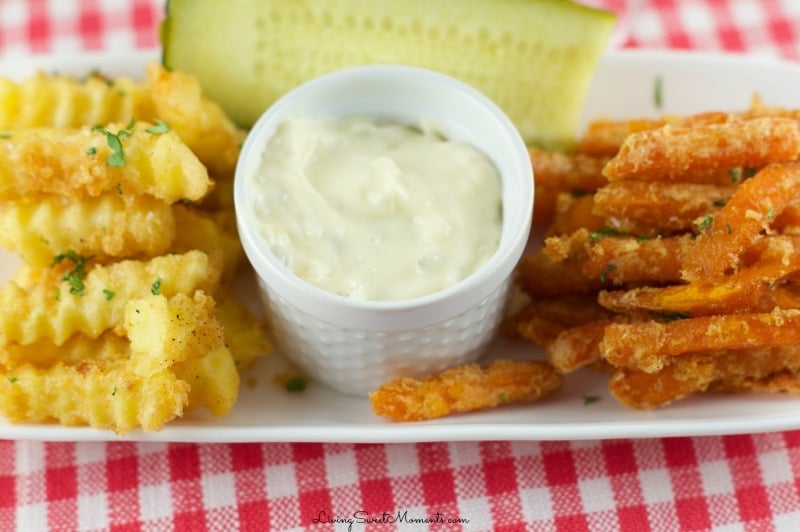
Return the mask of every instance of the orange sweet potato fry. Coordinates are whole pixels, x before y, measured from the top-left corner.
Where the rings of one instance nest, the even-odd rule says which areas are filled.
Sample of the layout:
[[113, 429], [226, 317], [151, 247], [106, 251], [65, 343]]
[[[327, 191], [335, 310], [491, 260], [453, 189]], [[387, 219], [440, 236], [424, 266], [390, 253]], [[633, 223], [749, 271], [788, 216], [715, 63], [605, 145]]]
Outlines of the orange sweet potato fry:
[[668, 125], [659, 129], [630, 134], [625, 140], [618, 153], [605, 167], [603, 173], [611, 181], [634, 179], [663, 180], [680, 180], [683, 175], [727, 170], [738, 167], [759, 168], [773, 163], [791, 161], [800, 156], [800, 128], [797, 121], [789, 118], [767, 116], [745, 120], [733, 118], [724, 123], [704, 125], [695, 127], [675, 127]]
[[719, 277], [737, 269], [740, 265], [742, 254], [758, 240], [763, 231], [767, 230], [772, 220], [781, 213], [788, 203], [800, 194], [800, 163], [773, 164], [758, 172], [754, 177], [744, 182], [727, 202], [713, 217], [707, 218], [706, 228], [697, 238], [695, 245], [684, 259], [683, 278], [688, 281]]
[[578, 196], [571, 193], [563, 193], [558, 196], [556, 203], [555, 214], [551, 224], [547, 231], [547, 235], [560, 235], [574, 232], [582, 228], [590, 230], [597, 230], [605, 227], [605, 219], [594, 214], [594, 197], [590, 194]]
[[800, 269], [800, 251], [785, 256], [762, 260], [751, 266], [719, 280], [703, 280], [693, 283], [663, 287], [655, 287], [647, 286], [628, 290], [604, 291], [599, 294], [598, 301], [603, 307], [616, 312], [627, 312], [645, 310], [660, 312], [689, 314], [693, 316], [745, 312], [752, 312], [758, 305], [764, 293], [773, 288], [777, 282]]
[[759, 347], [779, 347], [800, 344], [800, 310], [787, 310], [777, 309], [769, 313], [732, 314], [696, 317], [663, 323], [652, 321], [636, 323], [615, 323], [607, 326], [600, 347], [603, 358], [614, 366], [635, 369], [650, 373], [657, 372], [677, 357], [684, 354], [729, 349], [743, 349]]
[[548, 359], [553, 366], [561, 373], [569, 373], [601, 359], [601, 353], [598, 346], [604, 335], [605, 328], [612, 320], [606, 319], [580, 325], [563, 330], [546, 347]]
[[578, 153], [550, 152], [533, 147], [528, 147], [536, 183], [542, 186], [561, 190], [591, 192], [606, 184], [607, 180], [602, 174], [603, 168], [608, 161], [610, 157], [595, 157], [590, 155]]
[[536, 184], [534, 196], [534, 212], [532, 221], [534, 226], [539, 227], [547, 226], [551, 224], [555, 215], [557, 198], [563, 192], [559, 190], [546, 187]]
[[416, 421], [436, 418], [452, 414], [490, 408], [505, 404], [534, 401], [558, 390], [562, 384], [562, 376], [548, 364], [542, 361], [498, 360], [484, 368], [475, 364], [456, 366], [437, 375], [420, 380], [409, 378], [400, 378], [384, 384], [370, 394], [369, 398], [374, 412], [378, 415], [394, 421]]
[[632, 220], [642, 225], [654, 228], [659, 232], [668, 233], [691, 229], [697, 219], [715, 211], [734, 193], [735, 187], [731, 186], [665, 182], [629, 181], [617, 181], [598, 190], [594, 197], [594, 215], [605, 218], [618, 218]]
[[597, 291], [607, 284], [606, 275], [602, 274], [596, 278], [587, 278], [582, 274], [580, 257], [570, 257], [560, 262], [554, 262], [542, 253], [534, 253], [522, 257], [516, 268], [515, 276], [516, 282], [522, 290], [533, 298], [558, 297], [574, 294], [588, 294]]
[[618, 120], [598, 119], [591, 122], [588, 126], [586, 131], [578, 142], [576, 148], [578, 152], [598, 157], [615, 155], [629, 134], [661, 128], [666, 122], [662, 119], [645, 119]]
[[606, 276], [613, 283], [650, 282], [660, 283], [681, 281], [680, 273], [683, 258], [693, 243], [690, 235], [671, 237], [642, 239], [634, 237], [623, 237], [611, 236], [603, 239], [600, 233], [593, 233], [597, 236], [587, 250], [587, 255], [582, 267], [583, 274], [590, 278], [597, 278], [611, 263], [615, 266]]

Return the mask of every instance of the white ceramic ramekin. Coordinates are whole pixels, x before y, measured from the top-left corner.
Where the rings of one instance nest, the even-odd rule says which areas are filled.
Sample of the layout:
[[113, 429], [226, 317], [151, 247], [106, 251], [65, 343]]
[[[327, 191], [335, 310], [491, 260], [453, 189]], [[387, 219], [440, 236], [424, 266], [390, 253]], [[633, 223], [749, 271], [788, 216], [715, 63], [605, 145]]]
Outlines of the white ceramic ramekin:
[[[343, 393], [364, 395], [386, 381], [401, 376], [423, 376], [460, 363], [475, 361], [489, 345], [502, 317], [514, 267], [528, 242], [533, 206], [533, 178], [528, 152], [515, 127], [496, 105], [479, 92], [457, 80], [435, 72], [412, 67], [383, 65], [359, 67], [334, 72], [299, 86], [272, 105], [253, 126], [242, 149], [236, 170], [234, 196], [239, 234], [247, 257], [256, 272], [277, 349], [315, 380]], [[469, 143], [487, 155], [497, 167], [502, 179], [502, 233], [498, 250], [482, 267], [461, 282], [434, 294], [403, 301], [364, 301], [349, 299], [323, 290], [301, 279], [272, 256], [255, 227], [254, 214], [246, 176], [258, 170], [264, 148], [280, 123], [289, 118], [331, 119], [354, 115], [379, 117], [413, 125], [424, 123], [447, 137]]]

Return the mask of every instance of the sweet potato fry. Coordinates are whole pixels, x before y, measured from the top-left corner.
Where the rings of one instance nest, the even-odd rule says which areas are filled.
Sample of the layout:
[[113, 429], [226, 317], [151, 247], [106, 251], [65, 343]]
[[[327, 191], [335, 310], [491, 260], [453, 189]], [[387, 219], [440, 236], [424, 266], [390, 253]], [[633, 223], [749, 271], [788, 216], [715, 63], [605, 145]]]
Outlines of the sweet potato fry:
[[625, 369], [618, 370], [608, 384], [613, 395], [626, 405], [640, 409], [650, 409], [667, 405], [671, 402], [697, 392], [708, 390], [733, 392], [753, 390], [773, 392], [785, 391], [779, 383], [791, 383], [791, 378], [800, 368], [800, 347], [794, 345], [785, 347], [719, 351], [679, 357], [656, 373]]
[[534, 204], [533, 225], [537, 227], [548, 226], [552, 221], [555, 214], [557, 198], [563, 191], [546, 187], [537, 184], [535, 185]]
[[594, 198], [592, 194], [581, 195], [577, 196], [571, 193], [562, 193], [557, 196], [554, 216], [552, 222], [547, 231], [548, 236], [565, 234], [573, 232], [583, 228], [590, 230], [597, 230], [605, 227], [605, 219], [593, 214], [594, 204]]
[[607, 179], [602, 175], [602, 170], [610, 157], [596, 157], [582, 153], [570, 154], [562, 152], [549, 152], [533, 147], [528, 147], [529, 152], [536, 182], [543, 186], [560, 190], [590, 192], [596, 190], [607, 183]]
[[740, 265], [740, 257], [769, 226], [771, 222], [786, 206], [791, 200], [800, 194], [800, 163], [774, 164], [760, 171], [757, 175], [743, 183], [715, 216], [707, 219], [707, 227], [698, 237], [693, 248], [684, 259], [683, 277], [688, 281], [695, 281], [706, 278], [719, 277], [731, 271], [735, 271]]
[[608, 279], [615, 283], [646, 282], [662, 283], [679, 281], [683, 258], [694, 242], [690, 235], [671, 237], [641, 238], [612, 236], [604, 237], [602, 233], [596, 233], [593, 243], [588, 247], [582, 269], [584, 275], [590, 278], [597, 278], [611, 263], [615, 266], [607, 275]]
[[663, 126], [666, 122], [662, 119], [638, 119], [618, 121], [606, 119], [598, 119], [591, 122], [577, 144], [576, 151], [596, 157], [613, 156], [617, 153], [626, 138], [633, 133], [657, 129]]
[[416, 421], [437, 418], [451, 414], [495, 407], [504, 404], [534, 401], [560, 389], [563, 377], [548, 364], [540, 361], [498, 360], [483, 368], [475, 364], [457, 366], [434, 376], [421, 380], [410, 378], [400, 378], [384, 384], [369, 395], [373, 411], [378, 415], [394, 421]]
[[606, 326], [613, 321], [607, 319], [580, 325], [564, 330], [550, 343], [546, 347], [548, 359], [555, 369], [562, 373], [568, 373], [601, 359], [602, 355], [599, 349], [599, 344], [604, 335]]
[[680, 180], [683, 175], [701, 172], [725, 171], [735, 167], [759, 168], [772, 163], [791, 161], [800, 156], [800, 127], [796, 120], [779, 117], [761, 117], [748, 120], [733, 119], [724, 123], [699, 126], [691, 128], [666, 126], [659, 129], [630, 134], [625, 140], [618, 153], [606, 166], [603, 173], [611, 181], [634, 179], [663, 180]]
[[535, 299], [506, 320], [503, 325], [504, 333], [511, 336], [517, 336], [539, 345], [545, 346], [552, 342], [560, 332], [566, 329], [611, 317], [611, 313], [597, 304], [596, 297], [592, 295], [578, 295], [555, 298]]
[[597, 191], [594, 197], [594, 214], [604, 218], [618, 218], [632, 220], [639, 224], [653, 228], [658, 232], [667, 233], [691, 229], [696, 219], [714, 212], [734, 193], [735, 187], [714, 185], [662, 182], [630, 181], [620, 181], [611, 183]]
[[586, 278], [581, 271], [581, 259], [577, 257], [571, 257], [559, 263], [552, 262], [548, 257], [541, 253], [535, 253], [522, 257], [516, 269], [516, 281], [519, 287], [529, 295], [535, 298], [544, 297], [559, 297], [572, 294], [586, 294], [595, 292], [607, 284], [606, 276], [602, 274], [596, 278]]
[[611, 324], [607, 326], [600, 348], [603, 358], [614, 366], [640, 370], [650, 373], [658, 371], [682, 354], [728, 349], [738, 349], [791, 346], [800, 343], [800, 309], [785, 310], [777, 309], [769, 313], [732, 314], [696, 317], [663, 323], [652, 321], [637, 323]]
[[794, 253], [788, 257], [784, 257], [762, 260], [752, 266], [740, 270], [736, 273], [716, 281], [700, 281], [693, 283], [664, 287], [642, 287], [629, 290], [607, 291], [599, 292], [598, 301], [602, 306], [615, 312], [627, 312], [639, 310], [648, 310], [657, 312], [684, 313], [695, 316], [703, 315], [735, 313], [753, 311], [764, 293], [774, 286], [777, 282], [800, 269], [800, 253]]

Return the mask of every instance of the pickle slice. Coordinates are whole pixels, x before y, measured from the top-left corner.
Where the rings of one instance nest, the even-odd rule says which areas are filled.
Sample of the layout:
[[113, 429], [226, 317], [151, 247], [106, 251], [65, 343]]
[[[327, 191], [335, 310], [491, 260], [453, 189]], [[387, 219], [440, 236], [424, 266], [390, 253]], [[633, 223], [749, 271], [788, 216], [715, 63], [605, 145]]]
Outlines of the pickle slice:
[[605, 50], [615, 21], [615, 15], [564, 0], [306, 0], [170, 0], [161, 30], [164, 66], [196, 75], [207, 94], [218, 102], [239, 125], [247, 128], [277, 98], [304, 81], [333, 70], [356, 65], [383, 63], [414, 65], [440, 71], [467, 82], [491, 98], [509, 115], [527, 142], [547, 147], [562, 147], [573, 140], [585, 95], [595, 67]]

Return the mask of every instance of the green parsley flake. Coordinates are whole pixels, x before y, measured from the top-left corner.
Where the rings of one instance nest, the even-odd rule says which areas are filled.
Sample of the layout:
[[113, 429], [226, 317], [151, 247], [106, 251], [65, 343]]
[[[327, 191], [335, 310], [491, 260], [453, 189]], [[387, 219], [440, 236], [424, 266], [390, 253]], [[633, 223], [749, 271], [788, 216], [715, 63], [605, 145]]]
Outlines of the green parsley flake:
[[0, 139], [10, 139], [13, 137], [9, 134], [0, 134]]
[[590, 233], [589, 237], [589, 241], [592, 242], [611, 236], [625, 236], [628, 234], [627, 232], [608, 227], [604, 227], [594, 232]]
[[154, 295], [158, 295], [162, 292], [160, 291], [161, 285], [161, 278], [157, 278], [153, 283], [151, 287], [151, 293]]
[[723, 198], [718, 198], [720, 199], [716, 199], [713, 203], [714, 206], [721, 207], [725, 205], [726, 204], [726, 200]]
[[8, 378], [8, 382], [12, 384], [16, 382], [17, 382], [18, 379], [16, 377], [10, 376]]
[[159, 119], [155, 119], [155, 125], [147, 128], [146, 127], [145, 131], [154, 135], [158, 135], [166, 133], [171, 130], [170, 126], [164, 121]]
[[301, 392], [305, 390], [307, 386], [307, 381], [305, 377], [299, 376], [295, 376], [286, 381], [285, 385], [285, 389], [290, 392]]
[[729, 174], [733, 183], [737, 183], [741, 178], [742, 174], [742, 172], [741, 168], [736, 167], [738, 168], [733, 168], [729, 170]]
[[74, 265], [73, 269], [66, 273], [61, 279], [68, 282], [70, 286], [70, 293], [76, 295], [83, 296], [85, 287], [83, 282], [87, 273], [85, 269], [87, 259], [77, 254], [76, 252], [70, 250], [62, 254], [57, 255], [50, 266], [54, 266], [66, 259], [72, 261]]
[[616, 269], [617, 267], [614, 263], [609, 263], [601, 273], [599, 277], [599, 281], [602, 283], [606, 282], [607, 277], [609, 273]]
[[118, 195], [122, 195], [123, 193], [122, 188], [120, 183], [118, 183], [116, 187], [116, 188]]
[[104, 288], [103, 290], [103, 294], [104, 294], [106, 300], [110, 300], [114, 298], [115, 294], [115, 292]]
[[97, 151], [96, 147], [93, 146], [87, 149], [87, 155], [92, 156], [94, 156], [95, 155]]
[[656, 109], [660, 110], [663, 106], [663, 80], [660, 76], [655, 79], [653, 94], [653, 102]]
[[771, 207], [768, 211], [766, 215], [767, 220], [771, 221], [772, 220], [775, 218], [775, 209]]
[[502, 392], [498, 395], [498, 399], [500, 403], [504, 404], [507, 402], [507, 398], [505, 393], [503, 392]]
[[732, 227], [730, 223], [726, 223], [727, 233], [732, 235], [733, 231]]
[[689, 313], [671, 312], [666, 312], [658, 314], [662, 322], [671, 322], [690, 318], [693, 316]]
[[584, 406], [589, 405], [596, 403], [600, 401], [601, 397], [597, 395], [586, 395], [582, 396]]
[[713, 217], [709, 215], [709, 216], [704, 217], [704, 218], [698, 226], [700, 230], [704, 230], [708, 229], [711, 225], [713, 221]]
[[112, 396], [115, 396], [117, 391], [117, 387], [115, 385], [111, 393]]

